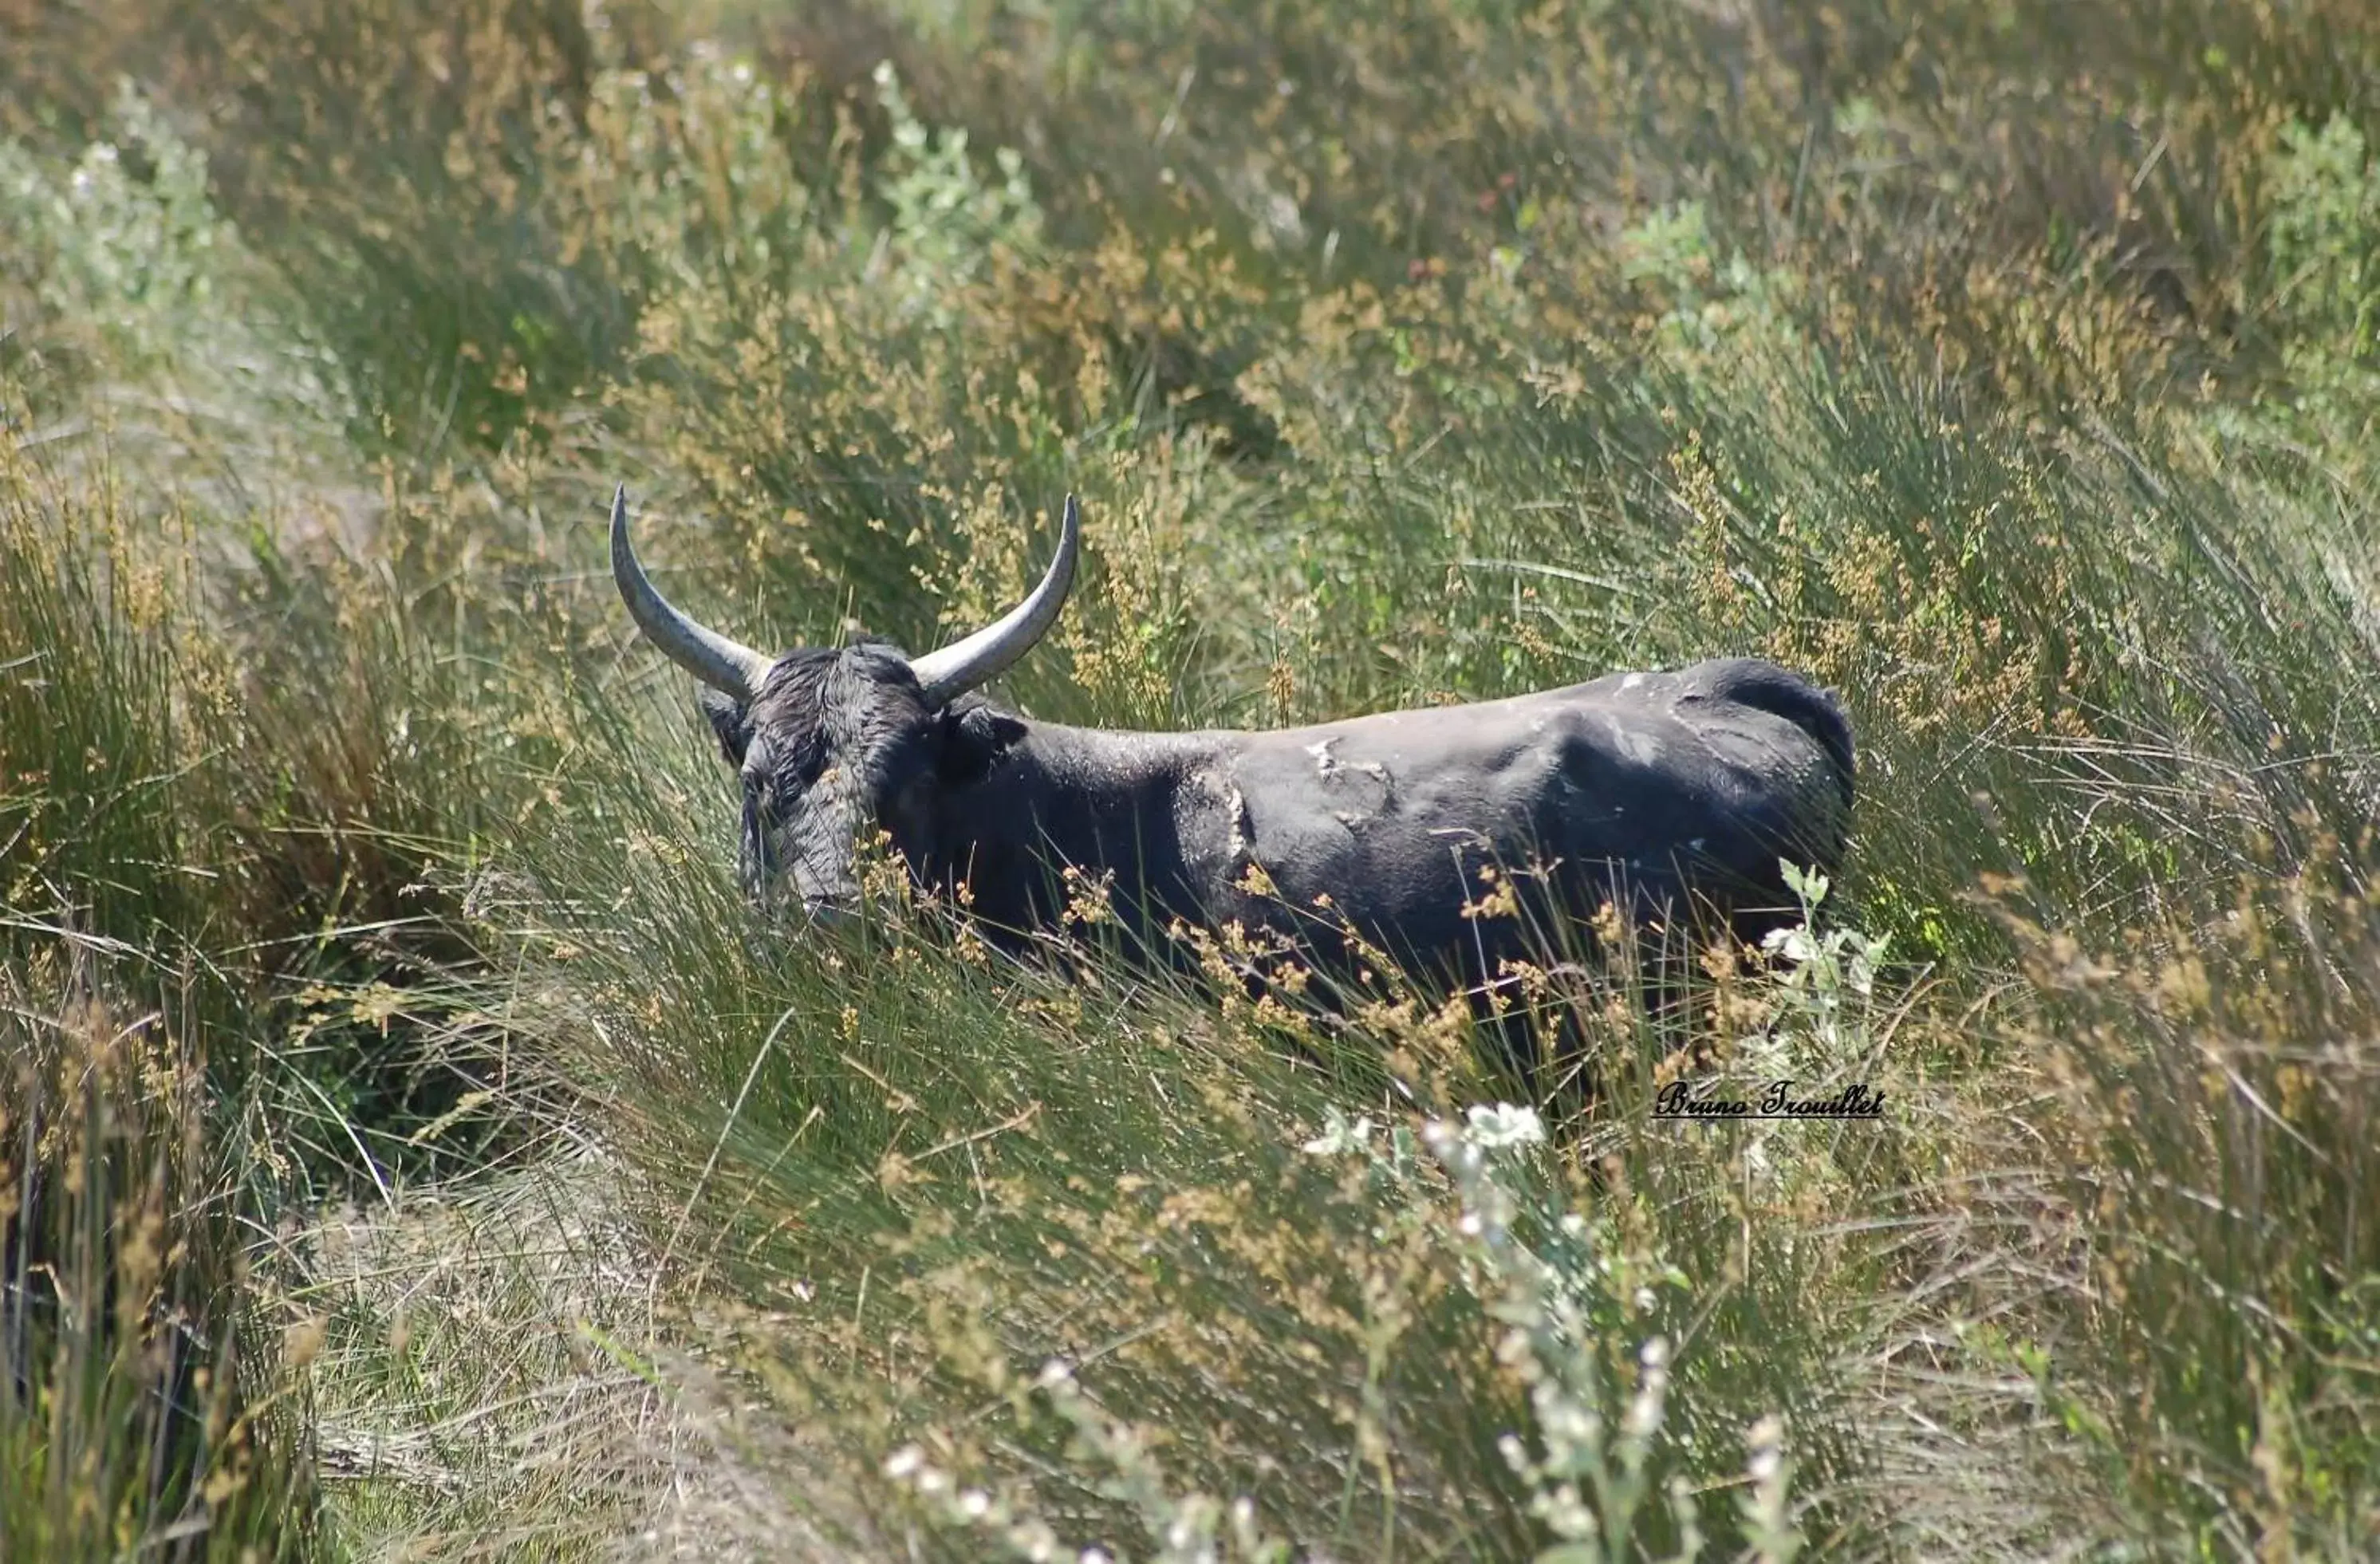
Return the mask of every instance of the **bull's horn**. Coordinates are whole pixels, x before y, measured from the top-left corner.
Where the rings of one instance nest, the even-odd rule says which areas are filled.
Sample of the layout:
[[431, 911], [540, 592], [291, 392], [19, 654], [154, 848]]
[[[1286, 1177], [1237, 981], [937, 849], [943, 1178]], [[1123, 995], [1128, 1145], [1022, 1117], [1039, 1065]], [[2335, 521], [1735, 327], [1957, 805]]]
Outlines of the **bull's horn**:
[[1071, 585], [1078, 553], [1079, 524], [1076, 498], [1070, 493], [1064, 501], [1058, 552], [1039, 583], [1024, 601], [995, 623], [932, 653], [913, 660], [910, 665], [929, 708], [940, 706], [997, 676], [1032, 649], [1056, 621]]
[[671, 660], [706, 684], [741, 701], [756, 697], [774, 660], [698, 624], [662, 598], [647, 576], [629, 541], [625, 486], [617, 487], [611, 519], [611, 554], [615, 583], [633, 619], [648, 638]]

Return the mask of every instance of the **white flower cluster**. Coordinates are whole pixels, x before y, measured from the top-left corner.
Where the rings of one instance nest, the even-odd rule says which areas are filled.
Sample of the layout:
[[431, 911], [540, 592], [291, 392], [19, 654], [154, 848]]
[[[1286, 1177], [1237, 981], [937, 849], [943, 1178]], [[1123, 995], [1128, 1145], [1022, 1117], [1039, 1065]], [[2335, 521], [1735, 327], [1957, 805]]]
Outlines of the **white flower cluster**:
[[[1253, 1502], [1243, 1496], [1227, 1506], [1206, 1494], [1174, 1495], [1168, 1490], [1163, 1473], [1141, 1438], [1129, 1427], [1112, 1423], [1079, 1386], [1069, 1364], [1051, 1359], [1038, 1375], [1034, 1388], [1072, 1429], [1075, 1457], [1114, 1473], [1107, 1491], [1132, 1503], [1155, 1547], [1153, 1564], [1283, 1564], [1291, 1551], [1287, 1542], [1261, 1534]], [[1063, 1545], [1051, 1526], [1012, 1498], [979, 1486], [962, 1486], [930, 1461], [922, 1448], [913, 1444], [894, 1451], [882, 1472], [936, 1507], [947, 1521], [968, 1529], [1029, 1564], [1054, 1564], [1062, 1558], [1079, 1564], [1114, 1564], [1115, 1556], [1102, 1546]]]

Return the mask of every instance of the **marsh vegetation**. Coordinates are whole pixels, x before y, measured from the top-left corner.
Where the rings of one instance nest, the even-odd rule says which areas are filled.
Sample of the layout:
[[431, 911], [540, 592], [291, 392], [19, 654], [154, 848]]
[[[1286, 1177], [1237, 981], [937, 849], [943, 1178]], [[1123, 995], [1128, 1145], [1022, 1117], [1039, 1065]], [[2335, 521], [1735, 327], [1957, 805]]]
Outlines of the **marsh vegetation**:
[[[2346, 0], [1772, 4], [825, 4], [134, 2], [10, 10], [0, 70], [0, 1556], [31, 1558], [1610, 1558], [2347, 1557], [2380, 1530], [2380, 886], [2373, 879], [2380, 754], [2380, 13]], [[1003, 686], [1037, 716], [1121, 726], [1269, 725], [1518, 691], [1712, 654], [1767, 655], [1843, 692], [1862, 744], [1854, 851], [1773, 967], [1714, 956], [1697, 968], [1698, 1055], [1680, 1064], [1625, 956], [1522, 974], [1523, 1003], [1581, 1016], [1610, 1089], [1551, 1136], [1473, 1046], [1468, 1012], [1389, 981], [1343, 1024], [1112, 960], [1087, 899], [1076, 942], [1018, 964], [880, 876], [857, 927], [799, 941], [760, 936], [734, 885], [736, 795], [682, 677], [633, 636], [603, 564], [606, 503], [625, 479], [663, 588], [758, 645], [833, 644], [854, 620], [918, 649], [992, 616], [1035, 578], [1060, 495], [1083, 495], [1086, 562], [1062, 623]], [[1676, 1123], [1648, 1106], [1680, 1071], [1883, 1094], [1874, 1120]]]

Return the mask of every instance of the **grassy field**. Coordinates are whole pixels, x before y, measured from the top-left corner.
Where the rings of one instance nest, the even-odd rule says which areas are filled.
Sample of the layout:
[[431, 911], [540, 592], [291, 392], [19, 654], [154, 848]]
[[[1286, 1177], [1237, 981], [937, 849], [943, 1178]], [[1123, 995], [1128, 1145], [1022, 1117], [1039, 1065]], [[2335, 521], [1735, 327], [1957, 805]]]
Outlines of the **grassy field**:
[[[2380, 10], [2347, 0], [1256, 3], [264, 0], [16, 3], [0, 27], [0, 1558], [2289, 1559], [2363, 1557], [2380, 1520]], [[1018, 965], [880, 879], [862, 927], [796, 942], [756, 928], [733, 883], [735, 794], [682, 677], [634, 635], [609, 582], [601, 527], [623, 479], [663, 588], [701, 616], [768, 647], [834, 641], [852, 620], [917, 648], [1005, 606], [1039, 570], [1063, 492], [1083, 495], [1087, 564], [1061, 627], [1004, 685], [1035, 715], [1123, 726], [1261, 725], [1517, 691], [1719, 652], [1774, 656], [1841, 690], [1863, 748], [1854, 854], [1780, 964], [1705, 964], [1695, 1072], [1882, 1090], [1880, 1123], [1671, 1125], [1645, 1112], [1669, 1062], [1626, 961], [1538, 976], [1530, 1002], [1581, 1014], [1609, 1090], [1548, 1141], [1432, 994], [1389, 989], [1344, 1026], [1121, 964], [1086, 938]]]

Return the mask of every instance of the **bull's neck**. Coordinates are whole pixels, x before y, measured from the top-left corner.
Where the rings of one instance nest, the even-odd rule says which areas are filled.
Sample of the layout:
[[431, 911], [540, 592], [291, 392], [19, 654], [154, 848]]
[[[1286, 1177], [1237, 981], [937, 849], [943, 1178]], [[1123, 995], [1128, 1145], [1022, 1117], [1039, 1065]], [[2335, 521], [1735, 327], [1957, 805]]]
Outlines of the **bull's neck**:
[[1031, 721], [1012, 752], [1020, 759], [1039, 765], [1060, 786], [1077, 785], [1106, 788], [1169, 782], [1217, 753], [1219, 735], [1211, 733], [1113, 730]]
[[1218, 734], [1135, 733], [1026, 721], [1025, 731], [980, 780], [941, 794], [931, 863], [918, 866], [930, 883], [967, 882], [975, 910], [993, 925], [1023, 929], [1052, 920], [1070, 893], [1061, 879], [1065, 866], [1113, 871], [1116, 912], [1132, 929], [1167, 913], [1194, 914], [1197, 906], [1185, 883], [1187, 843], [1181, 838], [1184, 781], [1216, 757]]

